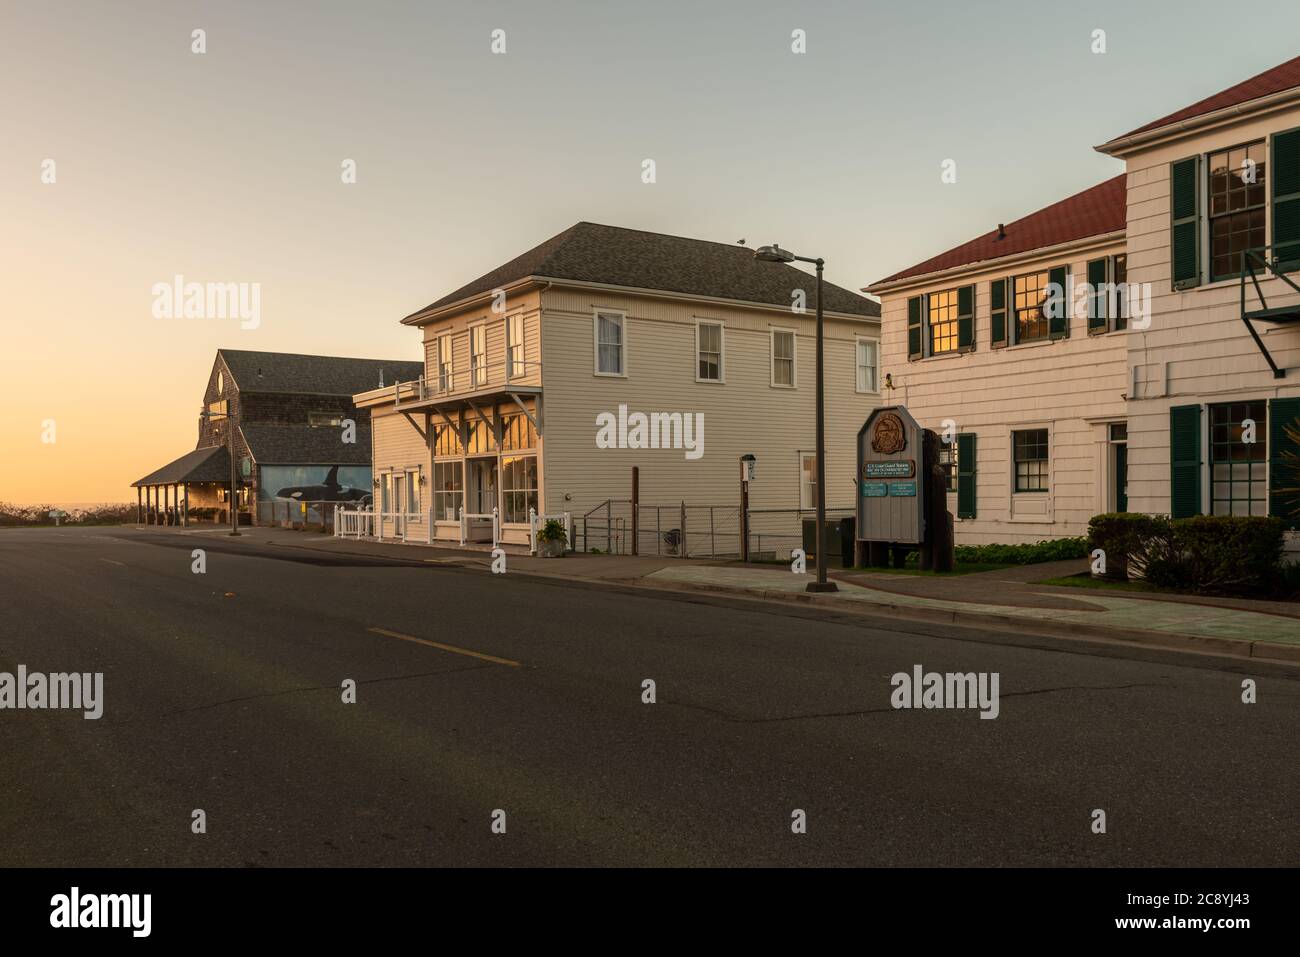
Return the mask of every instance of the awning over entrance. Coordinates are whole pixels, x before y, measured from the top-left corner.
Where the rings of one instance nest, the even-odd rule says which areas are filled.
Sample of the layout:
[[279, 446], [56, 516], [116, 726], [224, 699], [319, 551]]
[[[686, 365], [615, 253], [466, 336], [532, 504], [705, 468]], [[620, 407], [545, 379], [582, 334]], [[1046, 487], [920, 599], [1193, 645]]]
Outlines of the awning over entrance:
[[141, 488], [145, 487], [175, 485], [186, 483], [213, 482], [230, 483], [230, 459], [225, 446], [213, 446], [193, 450], [150, 474], [132, 483], [132, 487]]

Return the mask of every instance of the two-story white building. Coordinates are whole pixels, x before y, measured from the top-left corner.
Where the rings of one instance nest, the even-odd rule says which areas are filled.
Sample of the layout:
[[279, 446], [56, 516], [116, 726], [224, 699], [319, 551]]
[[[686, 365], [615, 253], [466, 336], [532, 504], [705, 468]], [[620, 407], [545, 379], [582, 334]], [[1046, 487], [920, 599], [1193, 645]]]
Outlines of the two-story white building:
[[1300, 432], [1300, 62], [1298, 58], [1097, 147], [1127, 165], [1119, 176], [870, 285], [866, 290], [883, 298], [882, 366], [888, 402], [903, 402], [923, 425], [949, 435], [951, 505], [960, 543], [1015, 542], [1084, 534], [1089, 516], [1113, 510], [1171, 514], [1300, 515], [1299, 477], [1288, 464], [1300, 447], [1287, 428]]
[[[421, 379], [357, 395], [355, 401], [371, 412], [379, 509], [396, 515], [384, 532], [422, 541], [486, 540], [492, 535], [487, 516], [496, 510], [501, 541], [527, 543], [529, 513], [582, 515], [604, 502], [630, 499], [633, 467], [639, 468], [639, 502], [659, 506], [739, 505], [741, 455], [757, 457], [750, 506], [797, 510], [815, 508], [815, 278], [786, 264], [758, 261], [748, 248], [582, 222], [401, 320], [422, 332], [426, 369]], [[878, 400], [879, 305], [856, 293], [826, 283], [825, 301], [828, 506], [852, 507], [856, 488], [854, 437]], [[725, 528], [707, 532], [739, 542], [734, 511]], [[614, 513], [626, 524], [626, 506]]]

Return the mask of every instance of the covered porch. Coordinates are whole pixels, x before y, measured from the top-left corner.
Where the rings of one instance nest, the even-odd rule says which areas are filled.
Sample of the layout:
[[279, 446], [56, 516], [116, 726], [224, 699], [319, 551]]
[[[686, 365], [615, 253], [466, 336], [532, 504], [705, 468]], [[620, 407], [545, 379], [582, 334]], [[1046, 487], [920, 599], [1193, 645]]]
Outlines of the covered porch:
[[[229, 454], [225, 446], [213, 446], [193, 450], [133, 483], [137, 491], [137, 520], [139, 524], [187, 526], [196, 521], [209, 521], [219, 524], [229, 521], [232, 497]], [[237, 481], [236, 491], [242, 497], [247, 490]], [[244, 514], [240, 515], [240, 523], [244, 524]]]
[[376, 494], [370, 533], [376, 537], [437, 543], [532, 545], [534, 534], [532, 519], [539, 510], [544, 422], [541, 386], [510, 381], [449, 394], [429, 391], [422, 383], [402, 384], [357, 397], [358, 406], [370, 406], [381, 421], [401, 419], [424, 451], [418, 463], [410, 458], [409, 446], [381, 425], [377, 433], [374, 472]]

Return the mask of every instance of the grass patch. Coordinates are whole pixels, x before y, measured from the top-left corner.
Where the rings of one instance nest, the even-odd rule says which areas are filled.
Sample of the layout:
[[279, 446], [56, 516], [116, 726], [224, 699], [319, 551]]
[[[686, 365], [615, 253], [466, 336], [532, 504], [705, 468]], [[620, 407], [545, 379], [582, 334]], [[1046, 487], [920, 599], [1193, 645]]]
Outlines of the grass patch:
[[1157, 588], [1140, 581], [1115, 581], [1095, 578], [1087, 573], [1077, 575], [1054, 578], [1034, 582], [1031, 584], [1050, 585], [1105, 590], [1110, 590], [1148, 592], [1164, 592], [1172, 594], [1176, 593]]
[[1018, 566], [1011, 563], [975, 562], [957, 564], [952, 572], [942, 572], [922, 571], [915, 567], [908, 567], [901, 569], [892, 568], [856, 567], [852, 571], [905, 575], [918, 575], [922, 576], [937, 575], [944, 577], [949, 576], [1001, 570]]

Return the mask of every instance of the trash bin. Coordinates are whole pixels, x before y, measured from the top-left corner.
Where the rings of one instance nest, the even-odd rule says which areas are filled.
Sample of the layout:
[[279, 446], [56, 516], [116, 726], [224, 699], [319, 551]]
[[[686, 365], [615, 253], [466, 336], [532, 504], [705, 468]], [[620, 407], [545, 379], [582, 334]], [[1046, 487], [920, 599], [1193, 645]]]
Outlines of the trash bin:
[[854, 517], [846, 517], [839, 520], [839, 537], [842, 568], [853, 568], [855, 563], [855, 542], [856, 522]]
[[[825, 523], [824, 541], [826, 546], [828, 567], [831, 560], [840, 557], [844, 554], [841, 527], [841, 520], [833, 519], [827, 519]], [[816, 558], [816, 518], [805, 518], [803, 522], [802, 535], [804, 551], [809, 558]], [[852, 561], [853, 550], [851, 543], [848, 552], [850, 566]]]

